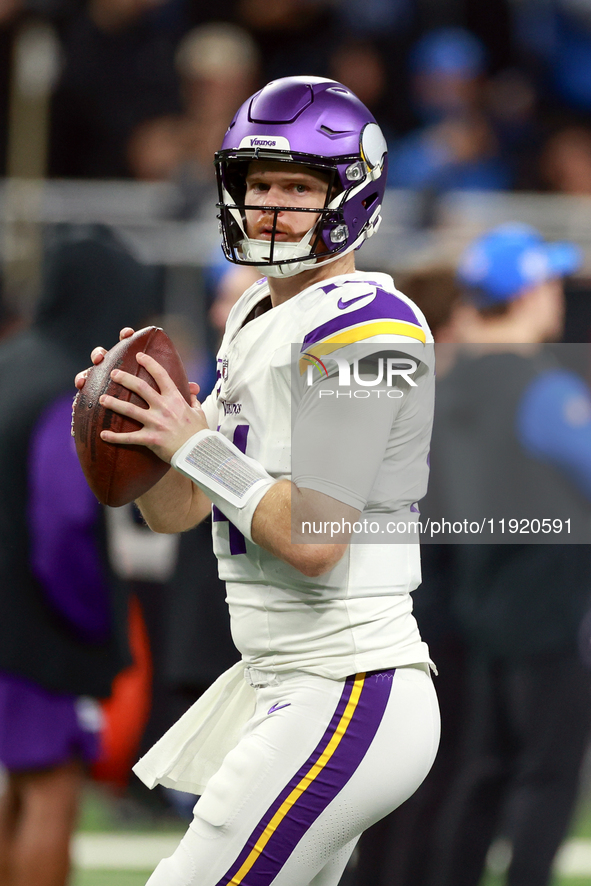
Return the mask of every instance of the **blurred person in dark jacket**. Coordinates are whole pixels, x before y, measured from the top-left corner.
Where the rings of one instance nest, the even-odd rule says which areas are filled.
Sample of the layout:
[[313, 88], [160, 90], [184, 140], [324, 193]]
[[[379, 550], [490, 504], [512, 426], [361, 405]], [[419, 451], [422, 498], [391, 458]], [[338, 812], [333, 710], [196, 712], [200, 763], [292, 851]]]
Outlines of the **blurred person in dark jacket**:
[[107, 561], [101, 509], [87, 485], [78, 462], [70, 430], [74, 372], [96, 337], [114, 342], [123, 322], [134, 316], [138, 323], [155, 308], [155, 280], [152, 270], [139, 264], [107, 229], [97, 227], [69, 230], [50, 251], [43, 292], [31, 327], [0, 343], [0, 684], [0, 763], [7, 772], [7, 784], [0, 798], [0, 883], [4, 886], [64, 886], [68, 879], [69, 844], [85, 769], [98, 755], [101, 724], [97, 699], [110, 695], [113, 678], [129, 663], [126, 592], [110, 572]]
[[450, 608], [468, 650], [468, 693], [461, 739], [462, 762], [438, 815], [429, 886], [478, 886], [493, 839], [501, 833], [511, 844], [506, 886], [548, 886], [557, 849], [566, 835], [578, 794], [579, 776], [591, 725], [591, 681], [579, 653], [579, 632], [591, 597], [591, 552], [588, 529], [591, 512], [591, 397], [585, 381], [559, 362], [560, 350], [547, 351], [543, 343], [561, 340], [565, 310], [563, 279], [580, 266], [580, 254], [572, 243], [546, 243], [537, 230], [525, 225], [507, 224], [487, 232], [469, 246], [459, 264], [459, 278], [465, 301], [455, 310], [449, 338], [466, 343], [438, 387], [431, 455], [432, 483], [421, 513], [433, 520], [466, 521], [484, 520], [485, 531], [467, 537], [451, 533], [437, 538], [453, 543], [455, 570]]
[[174, 64], [175, 33], [158, 17], [165, 13], [166, 0], [91, 0], [68, 24], [63, 36], [63, 70], [53, 98], [51, 127], [50, 174], [56, 177], [101, 178], [126, 178], [132, 175], [126, 153], [126, 144], [135, 128], [145, 121], [156, 117], [179, 114], [182, 109], [179, 83]]
[[[347, 886], [427, 886], [438, 818], [461, 760], [461, 743], [466, 713], [467, 647], [451, 608], [451, 600], [455, 585], [455, 549], [450, 544], [423, 544], [421, 550], [422, 582], [413, 595], [413, 612], [437, 663], [438, 673], [435, 682], [444, 727], [437, 757], [424, 782], [410, 799], [362, 834], [357, 849], [355, 864], [348, 872]], [[424, 313], [436, 343], [445, 342], [445, 349], [436, 348], [437, 376], [441, 378], [453, 356], [452, 350], [454, 313], [460, 303], [461, 293], [453, 265], [439, 264], [402, 273], [396, 277], [397, 285]]]

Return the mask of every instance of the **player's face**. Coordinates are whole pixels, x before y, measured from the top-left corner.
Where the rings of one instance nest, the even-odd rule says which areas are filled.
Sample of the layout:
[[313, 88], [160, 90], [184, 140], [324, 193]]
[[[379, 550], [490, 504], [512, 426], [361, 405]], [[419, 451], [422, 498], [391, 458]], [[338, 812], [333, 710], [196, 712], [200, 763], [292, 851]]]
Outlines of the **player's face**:
[[[260, 206], [260, 210], [246, 210], [246, 231], [249, 238], [261, 240], [271, 240], [273, 233], [274, 212], [267, 208], [281, 206], [290, 207], [323, 208], [325, 204], [328, 184], [327, 177], [313, 171], [302, 165], [268, 161], [251, 161], [246, 178], [245, 204]], [[279, 242], [299, 242], [304, 235], [313, 225], [319, 217], [316, 213], [280, 211], [277, 215], [275, 239]]]

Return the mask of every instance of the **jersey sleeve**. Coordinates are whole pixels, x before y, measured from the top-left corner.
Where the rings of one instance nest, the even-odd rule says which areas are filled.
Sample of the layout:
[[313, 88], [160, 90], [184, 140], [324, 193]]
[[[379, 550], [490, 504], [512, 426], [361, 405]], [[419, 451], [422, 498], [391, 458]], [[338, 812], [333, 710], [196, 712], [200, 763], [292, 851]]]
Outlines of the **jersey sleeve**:
[[587, 497], [591, 499], [591, 397], [587, 385], [575, 374], [567, 370], [557, 369], [540, 374], [527, 388], [521, 400], [516, 418], [517, 436], [526, 451], [535, 457], [552, 463], [570, 477], [581, 489]]
[[[369, 397], [339, 396], [335, 375], [319, 380], [305, 392], [294, 419], [292, 437], [292, 479], [296, 486], [313, 489], [346, 504], [363, 511], [386, 451], [392, 426], [401, 404], [401, 399], [387, 398], [387, 387], [373, 388]], [[355, 387], [351, 394], [362, 389]]]
[[327, 295], [333, 295], [335, 308], [332, 316], [310, 329], [304, 337], [301, 350], [304, 359], [325, 363], [335, 357], [362, 357], [382, 349], [386, 344], [400, 352], [423, 355], [430, 353], [433, 339], [425, 319], [419, 309], [397, 291], [389, 291], [377, 283], [365, 281], [359, 283], [353, 282], [339, 286], [331, 284], [323, 288]]
[[335, 288], [335, 310], [331, 318], [311, 329], [304, 338], [300, 353], [298, 370], [301, 396], [293, 422], [292, 447], [292, 479], [297, 486], [315, 489], [360, 510], [364, 508], [388, 449], [393, 425], [410, 390], [433, 359], [432, 337], [423, 316], [407, 299], [370, 281]]

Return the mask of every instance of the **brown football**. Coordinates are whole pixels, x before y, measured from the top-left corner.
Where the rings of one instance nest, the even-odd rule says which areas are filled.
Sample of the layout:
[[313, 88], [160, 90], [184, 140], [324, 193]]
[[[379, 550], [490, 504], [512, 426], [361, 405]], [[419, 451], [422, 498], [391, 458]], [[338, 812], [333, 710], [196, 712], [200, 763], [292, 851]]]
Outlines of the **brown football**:
[[131, 502], [146, 492], [161, 479], [171, 467], [143, 445], [124, 445], [105, 442], [100, 437], [101, 430], [129, 433], [142, 427], [138, 422], [118, 414], [100, 405], [99, 399], [104, 393], [147, 408], [146, 402], [133, 392], [113, 381], [110, 376], [112, 369], [119, 368], [148, 381], [151, 386], [158, 389], [153, 377], [136, 361], [136, 354], [141, 351], [150, 355], [165, 368], [187, 401], [190, 402], [189, 384], [181, 358], [172, 342], [163, 330], [157, 327], [146, 327], [120, 342], [107, 352], [102, 362], [90, 369], [84, 387], [76, 396], [73, 407], [72, 430], [80, 463], [90, 488], [102, 504], [118, 507]]

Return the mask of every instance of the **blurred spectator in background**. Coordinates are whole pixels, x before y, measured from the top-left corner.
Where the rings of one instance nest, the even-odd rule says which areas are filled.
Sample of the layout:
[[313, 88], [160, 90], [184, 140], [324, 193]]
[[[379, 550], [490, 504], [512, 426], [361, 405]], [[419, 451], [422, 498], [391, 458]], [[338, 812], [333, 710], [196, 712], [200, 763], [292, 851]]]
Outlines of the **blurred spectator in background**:
[[[428, 886], [439, 818], [451, 784], [461, 761], [462, 743], [466, 712], [467, 648], [450, 605], [456, 581], [453, 545], [423, 544], [421, 548], [422, 583], [413, 594], [413, 612], [439, 669], [436, 685], [443, 726], [438, 755], [424, 782], [413, 796], [392, 813], [362, 834], [358, 845], [356, 864], [349, 874], [348, 886]], [[449, 342], [449, 327], [461, 298], [461, 292], [453, 266], [440, 265], [397, 275], [396, 286], [422, 310], [437, 342]], [[437, 378], [442, 378], [452, 345], [446, 344], [445, 349], [436, 350]]]
[[131, 175], [136, 180], [150, 182], [173, 180], [179, 177], [184, 163], [186, 154], [183, 136], [182, 119], [179, 115], [167, 115], [146, 120], [137, 125], [131, 133], [126, 146], [126, 155], [128, 168]]
[[235, 25], [212, 22], [188, 33], [179, 45], [176, 56], [176, 65], [180, 78], [185, 111], [185, 125], [189, 163], [193, 165], [192, 177], [213, 180], [213, 166], [211, 160], [238, 108], [259, 86], [259, 54], [256, 44], [247, 31]]
[[429, 886], [478, 886], [493, 838], [501, 832], [511, 844], [506, 886], [547, 886], [555, 855], [566, 835], [577, 798], [581, 765], [588, 745], [591, 722], [591, 679], [578, 654], [578, 635], [591, 596], [591, 547], [587, 544], [562, 544], [542, 534], [545, 544], [524, 544], [525, 536], [514, 536], [515, 544], [506, 544], [497, 517], [569, 515], [575, 542], [577, 525], [587, 527], [591, 510], [591, 399], [587, 385], [542, 348], [542, 342], [560, 340], [564, 318], [563, 277], [579, 267], [580, 253], [569, 243], [546, 244], [536, 230], [524, 225], [506, 225], [492, 230], [472, 243], [460, 262], [459, 276], [466, 302], [458, 307], [452, 322], [456, 338], [468, 344], [438, 385], [431, 457], [431, 486], [421, 509], [424, 516], [451, 520], [495, 516], [496, 526], [488, 544], [472, 544], [473, 536], [453, 545], [454, 581], [450, 608], [467, 649], [468, 694], [462, 731], [460, 767], [439, 810]]
[[513, 4], [513, 25], [516, 44], [520, 48], [522, 63], [536, 74], [549, 108], [568, 107], [574, 110], [586, 112], [591, 111], [591, 79], [588, 74], [591, 67], [591, 8], [586, 0], [551, 0], [541, 3], [536, 0], [523, 0]]
[[435, 123], [457, 114], [461, 114], [477, 108], [481, 103], [481, 95], [486, 69], [486, 50], [481, 41], [465, 29], [445, 27], [429, 31], [412, 46], [409, 62], [413, 76], [412, 90], [416, 109], [419, 116], [425, 123]]
[[523, 190], [533, 190], [539, 187], [539, 177], [537, 173], [537, 162], [542, 142], [546, 134], [545, 123], [540, 114], [540, 104], [538, 90], [532, 77], [515, 67], [508, 67], [502, 69], [488, 79], [485, 89], [486, 109], [499, 146], [499, 152], [510, 173], [510, 178], [513, 188]]
[[70, 433], [73, 375], [97, 340], [114, 341], [122, 325], [140, 322], [155, 306], [154, 278], [149, 268], [140, 265], [107, 229], [96, 227], [66, 233], [51, 250], [41, 299], [31, 328], [7, 339], [0, 346], [0, 565], [2, 576], [0, 595], [0, 764], [7, 769], [7, 785], [0, 798], [0, 881], [11, 886], [64, 886], [68, 878], [70, 839], [86, 766], [99, 754], [100, 712], [96, 699], [110, 695], [113, 678], [128, 663], [126, 594], [109, 570], [105, 554], [102, 513], [81, 472]]
[[406, 63], [409, 45], [417, 28], [418, 4], [413, 0], [370, 0], [361, 6], [356, 0], [336, 0], [336, 38], [329, 41], [328, 75], [352, 89], [370, 109], [378, 121], [389, 143], [397, 135], [411, 130], [417, 123], [409, 98], [409, 78]]
[[499, 189], [511, 187], [510, 169], [501, 157], [498, 141], [483, 107], [486, 60], [485, 48], [475, 36], [462, 28], [441, 28], [426, 34], [415, 44], [410, 57], [413, 96], [417, 113], [424, 122], [422, 127], [392, 145], [389, 158], [388, 184], [395, 187], [428, 188], [439, 192], [454, 188]]
[[250, 32], [258, 44], [261, 54], [262, 82], [285, 76], [300, 74], [325, 75], [328, 53], [336, 38], [337, 13], [331, 0], [237, 0], [235, 7], [236, 21]]
[[353, 91], [379, 121], [387, 141], [391, 141], [395, 134], [392, 125], [393, 120], [390, 106], [391, 94], [387, 67], [381, 51], [375, 43], [365, 40], [350, 39], [337, 46], [330, 56], [328, 76], [345, 85]]
[[176, 63], [184, 109], [181, 115], [156, 117], [142, 122], [133, 130], [127, 145], [128, 165], [134, 177], [141, 180], [173, 180], [179, 185], [182, 202], [178, 212], [183, 216], [192, 216], [215, 185], [214, 167], [211, 159], [238, 107], [257, 88], [259, 72], [259, 55], [257, 47], [251, 36], [242, 27], [229, 23], [212, 22], [193, 29], [182, 39], [176, 53]]
[[22, 11], [22, 0], [4, 0], [0, 5], [0, 176], [6, 175], [6, 166], [8, 143], [9, 96], [12, 56], [12, 48], [15, 25]]
[[540, 158], [540, 175], [543, 185], [551, 191], [574, 195], [591, 195], [591, 126], [581, 124], [564, 126], [547, 139]]
[[173, 0], [89, 0], [88, 4], [71, 22], [63, 37], [63, 71], [53, 99], [50, 174], [54, 176], [104, 178], [128, 177], [130, 172], [126, 155], [126, 144], [134, 128], [147, 119], [181, 113], [181, 103], [177, 73], [174, 64], [174, 36], [157, 17], [162, 5]]

